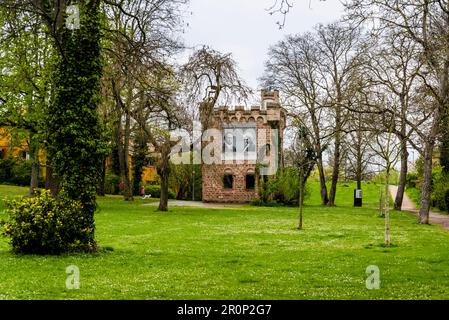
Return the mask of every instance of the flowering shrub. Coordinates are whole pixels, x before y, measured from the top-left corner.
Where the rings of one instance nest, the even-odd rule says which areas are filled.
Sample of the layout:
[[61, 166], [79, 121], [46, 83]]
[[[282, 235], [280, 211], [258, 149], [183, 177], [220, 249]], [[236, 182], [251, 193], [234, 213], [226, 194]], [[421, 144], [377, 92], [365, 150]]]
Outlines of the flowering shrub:
[[17, 253], [34, 254], [60, 254], [66, 252], [91, 251], [95, 248], [95, 244], [85, 239], [93, 239], [93, 229], [82, 229], [83, 224], [82, 206], [80, 202], [69, 199], [62, 193], [57, 197], [53, 197], [49, 191], [37, 191], [36, 197], [30, 198], [24, 198], [7, 202], [7, 207], [6, 212], [9, 217], [8, 221], [2, 221], [3, 231], [3, 235], [10, 238], [13, 251]]

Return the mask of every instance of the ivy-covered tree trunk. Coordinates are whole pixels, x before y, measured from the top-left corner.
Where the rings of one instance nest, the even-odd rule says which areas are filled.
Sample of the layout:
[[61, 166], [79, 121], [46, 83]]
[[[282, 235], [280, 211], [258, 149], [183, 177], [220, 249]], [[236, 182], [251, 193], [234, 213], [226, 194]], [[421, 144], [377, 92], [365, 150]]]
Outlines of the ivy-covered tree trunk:
[[55, 46], [60, 50], [54, 77], [54, 85], [55, 95], [47, 114], [49, 151], [54, 173], [59, 177], [61, 191], [68, 195], [71, 199], [80, 200], [82, 204], [82, 214], [84, 218], [83, 229], [87, 228], [90, 231], [81, 244], [86, 250], [92, 250], [96, 248], [94, 236], [94, 213], [96, 209], [96, 193], [102, 161], [106, 146], [102, 139], [102, 129], [97, 112], [97, 106], [99, 102], [99, 85], [102, 72], [102, 62], [100, 54], [100, 0], [95, 0], [79, 2], [80, 20], [80, 29], [70, 30], [61, 25]]

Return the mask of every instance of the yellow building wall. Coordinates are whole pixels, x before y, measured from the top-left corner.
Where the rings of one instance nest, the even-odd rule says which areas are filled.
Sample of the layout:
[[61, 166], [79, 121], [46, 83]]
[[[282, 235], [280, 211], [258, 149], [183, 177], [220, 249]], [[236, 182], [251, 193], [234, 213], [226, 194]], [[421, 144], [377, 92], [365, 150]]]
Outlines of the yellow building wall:
[[28, 150], [28, 147], [26, 141], [23, 141], [21, 146], [13, 145], [11, 143], [11, 137], [7, 132], [5, 128], [0, 128], [0, 153], [4, 154], [5, 158], [12, 157], [16, 157], [20, 155], [20, 153]]
[[143, 172], [142, 179], [145, 183], [149, 183], [158, 181], [159, 176], [158, 178], [157, 170], [155, 166], [147, 166], [143, 168]]

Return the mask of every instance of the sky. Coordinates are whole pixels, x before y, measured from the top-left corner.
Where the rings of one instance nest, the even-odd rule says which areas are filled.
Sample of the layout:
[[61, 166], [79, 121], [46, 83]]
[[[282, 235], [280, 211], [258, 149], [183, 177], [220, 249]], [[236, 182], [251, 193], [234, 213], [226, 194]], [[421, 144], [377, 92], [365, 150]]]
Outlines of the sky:
[[258, 89], [258, 78], [262, 76], [264, 69], [264, 65], [269, 47], [275, 44], [289, 34], [295, 34], [312, 30], [316, 24], [331, 22], [340, 18], [343, 13], [343, 7], [339, 0], [311, 0], [309, 5], [309, 0], [292, 0], [294, 5], [287, 17], [284, 29], [280, 30], [275, 21], [282, 19], [281, 15], [271, 16], [267, 10], [276, 0], [191, 0], [188, 14], [185, 19], [188, 25], [183, 36], [186, 46], [195, 48], [206, 45], [223, 53], [232, 53], [234, 59], [237, 63], [241, 76], [251, 88]]

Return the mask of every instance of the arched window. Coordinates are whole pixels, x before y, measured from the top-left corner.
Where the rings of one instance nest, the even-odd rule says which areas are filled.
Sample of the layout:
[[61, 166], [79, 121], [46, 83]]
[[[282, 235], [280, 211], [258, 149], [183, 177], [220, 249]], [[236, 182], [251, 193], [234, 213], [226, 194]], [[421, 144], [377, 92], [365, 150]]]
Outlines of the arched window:
[[232, 189], [233, 187], [233, 175], [232, 170], [228, 169], [226, 169], [224, 173], [223, 180], [223, 187], [226, 189]]
[[247, 171], [245, 179], [246, 189], [251, 190], [255, 189], [255, 171], [251, 169]]

